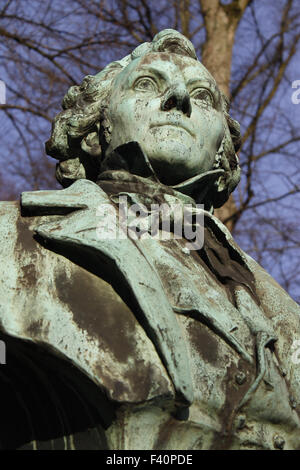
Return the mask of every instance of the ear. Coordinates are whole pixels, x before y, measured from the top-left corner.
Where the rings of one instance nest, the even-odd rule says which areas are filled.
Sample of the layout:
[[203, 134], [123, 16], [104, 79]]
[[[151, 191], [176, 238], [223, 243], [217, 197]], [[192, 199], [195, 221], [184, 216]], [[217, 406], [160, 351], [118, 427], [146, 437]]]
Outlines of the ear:
[[100, 121], [99, 134], [99, 141], [101, 146], [102, 152], [102, 160], [103, 158], [104, 160], [106, 151], [111, 141], [112, 130], [112, 126], [108, 117], [108, 113], [107, 108], [108, 107], [104, 106], [101, 111]]
[[223, 169], [224, 173], [218, 179], [215, 184], [215, 190], [213, 193], [211, 201], [215, 209], [221, 207], [228, 199], [231, 193], [236, 187], [240, 180], [240, 169], [238, 157], [236, 153], [229, 129], [227, 128], [216, 156], [214, 167], [214, 169]]
[[86, 153], [94, 157], [100, 157], [102, 152], [99, 140], [99, 132], [91, 132], [81, 140], [81, 149]]

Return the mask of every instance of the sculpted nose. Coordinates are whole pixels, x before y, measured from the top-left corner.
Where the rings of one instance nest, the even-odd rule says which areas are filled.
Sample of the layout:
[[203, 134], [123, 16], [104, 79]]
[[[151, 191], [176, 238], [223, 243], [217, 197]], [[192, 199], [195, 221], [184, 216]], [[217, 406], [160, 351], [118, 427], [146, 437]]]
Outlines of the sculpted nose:
[[174, 108], [181, 111], [190, 118], [192, 110], [189, 93], [186, 88], [183, 84], [175, 84], [167, 90], [162, 99], [161, 106], [162, 111], [168, 111]]

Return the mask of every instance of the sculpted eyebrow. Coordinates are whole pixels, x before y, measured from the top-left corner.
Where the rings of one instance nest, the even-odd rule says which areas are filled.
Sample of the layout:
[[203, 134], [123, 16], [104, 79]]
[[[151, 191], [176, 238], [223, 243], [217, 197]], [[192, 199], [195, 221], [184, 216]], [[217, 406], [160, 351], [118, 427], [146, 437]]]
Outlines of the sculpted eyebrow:
[[163, 80], [167, 80], [167, 76], [162, 71], [155, 68], [155, 67], [146, 66], [142, 66], [137, 70], [135, 75], [138, 75], [139, 72], [148, 73], [146, 72], [151, 73], [157, 76], [161, 79]]
[[194, 85], [198, 85], [200, 87], [205, 87], [209, 89], [213, 94], [215, 98], [215, 104], [220, 105], [221, 94], [220, 91], [217, 86], [214, 82], [208, 79], [203, 80], [199, 79], [192, 79], [188, 81], [187, 86], [188, 87], [190, 87]]
[[187, 86], [191, 86], [192, 85], [197, 84], [200, 86], [205, 86], [212, 90], [214, 92], [218, 93], [218, 90], [215, 84], [211, 80], [207, 79], [203, 80], [196, 78], [197, 79], [192, 79], [188, 81]]

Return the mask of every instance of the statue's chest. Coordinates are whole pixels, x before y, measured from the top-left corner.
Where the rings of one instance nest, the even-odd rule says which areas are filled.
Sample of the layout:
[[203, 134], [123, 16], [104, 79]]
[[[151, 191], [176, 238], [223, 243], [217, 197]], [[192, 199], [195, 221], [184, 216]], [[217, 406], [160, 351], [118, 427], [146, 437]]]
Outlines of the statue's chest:
[[[255, 390], [253, 386], [259, 373], [257, 361], [257, 348], [254, 336], [238, 310], [229, 300], [224, 289], [205, 269], [198, 260], [196, 253], [187, 253], [181, 240], [162, 242], [147, 252], [162, 282], [171, 304], [177, 314], [177, 318], [186, 341], [194, 390], [194, 404], [191, 406], [189, 420], [186, 424], [186, 436], [190, 425], [198, 427], [198, 431], [202, 438], [201, 445], [205, 448], [232, 447], [245, 447], [262, 448], [273, 448], [276, 440], [282, 440], [293, 448], [300, 445], [299, 419], [292, 407], [288, 389], [275, 353], [268, 348], [265, 350], [266, 371]], [[240, 355], [222, 334], [222, 328], [236, 339], [243, 349], [253, 361], [252, 365]], [[242, 401], [252, 387], [253, 390], [248, 401], [241, 407]], [[210, 313], [207, 318], [196, 316], [199, 311]], [[214, 326], [214, 318], [219, 322], [217, 332]], [[179, 424], [181, 430], [185, 424]]]
[[[177, 314], [178, 321], [182, 324], [186, 322], [183, 318], [195, 319], [195, 324], [202, 328], [207, 324], [207, 331], [215, 332], [215, 339], [209, 340], [209, 344], [201, 349], [208, 352], [208, 356], [217, 357], [218, 344], [228, 343], [229, 349], [241, 350], [245, 357], [249, 358], [248, 363], [255, 360], [255, 342], [252, 333], [238, 310], [227, 296], [226, 289], [204, 266], [197, 252], [186, 250], [184, 240], [172, 240], [166, 241], [143, 243], [143, 249], [160, 279], [164, 290], [173, 309]], [[195, 336], [188, 339], [194, 342]]]

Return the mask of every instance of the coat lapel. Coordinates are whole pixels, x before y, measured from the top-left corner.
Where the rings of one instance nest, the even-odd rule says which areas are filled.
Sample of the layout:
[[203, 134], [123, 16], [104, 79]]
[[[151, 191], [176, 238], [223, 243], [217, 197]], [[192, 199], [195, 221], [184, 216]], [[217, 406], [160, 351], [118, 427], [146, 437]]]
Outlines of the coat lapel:
[[[61, 247], [75, 248], [86, 260], [87, 264], [92, 261], [94, 266], [98, 265], [101, 273], [101, 265], [106, 264], [124, 286], [124, 290], [132, 297], [137, 307], [138, 319], [153, 343], [173, 382], [177, 395], [178, 402], [190, 405], [193, 400], [193, 390], [186, 345], [175, 315], [164, 291], [160, 279], [151, 263], [145, 256], [140, 245], [129, 238], [117, 239], [108, 238], [112, 225], [107, 225], [111, 219], [105, 213], [105, 209], [109, 212], [113, 205], [104, 191], [94, 183], [86, 180], [79, 180], [70, 187], [64, 190], [54, 191], [40, 191], [23, 193], [21, 200], [22, 208], [30, 214], [38, 214], [39, 210], [44, 214], [66, 213], [71, 211], [71, 213], [58, 221], [43, 223], [36, 228], [36, 233], [43, 239]], [[101, 236], [100, 230], [106, 230], [106, 238]], [[97, 215], [104, 210], [102, 216]]]

